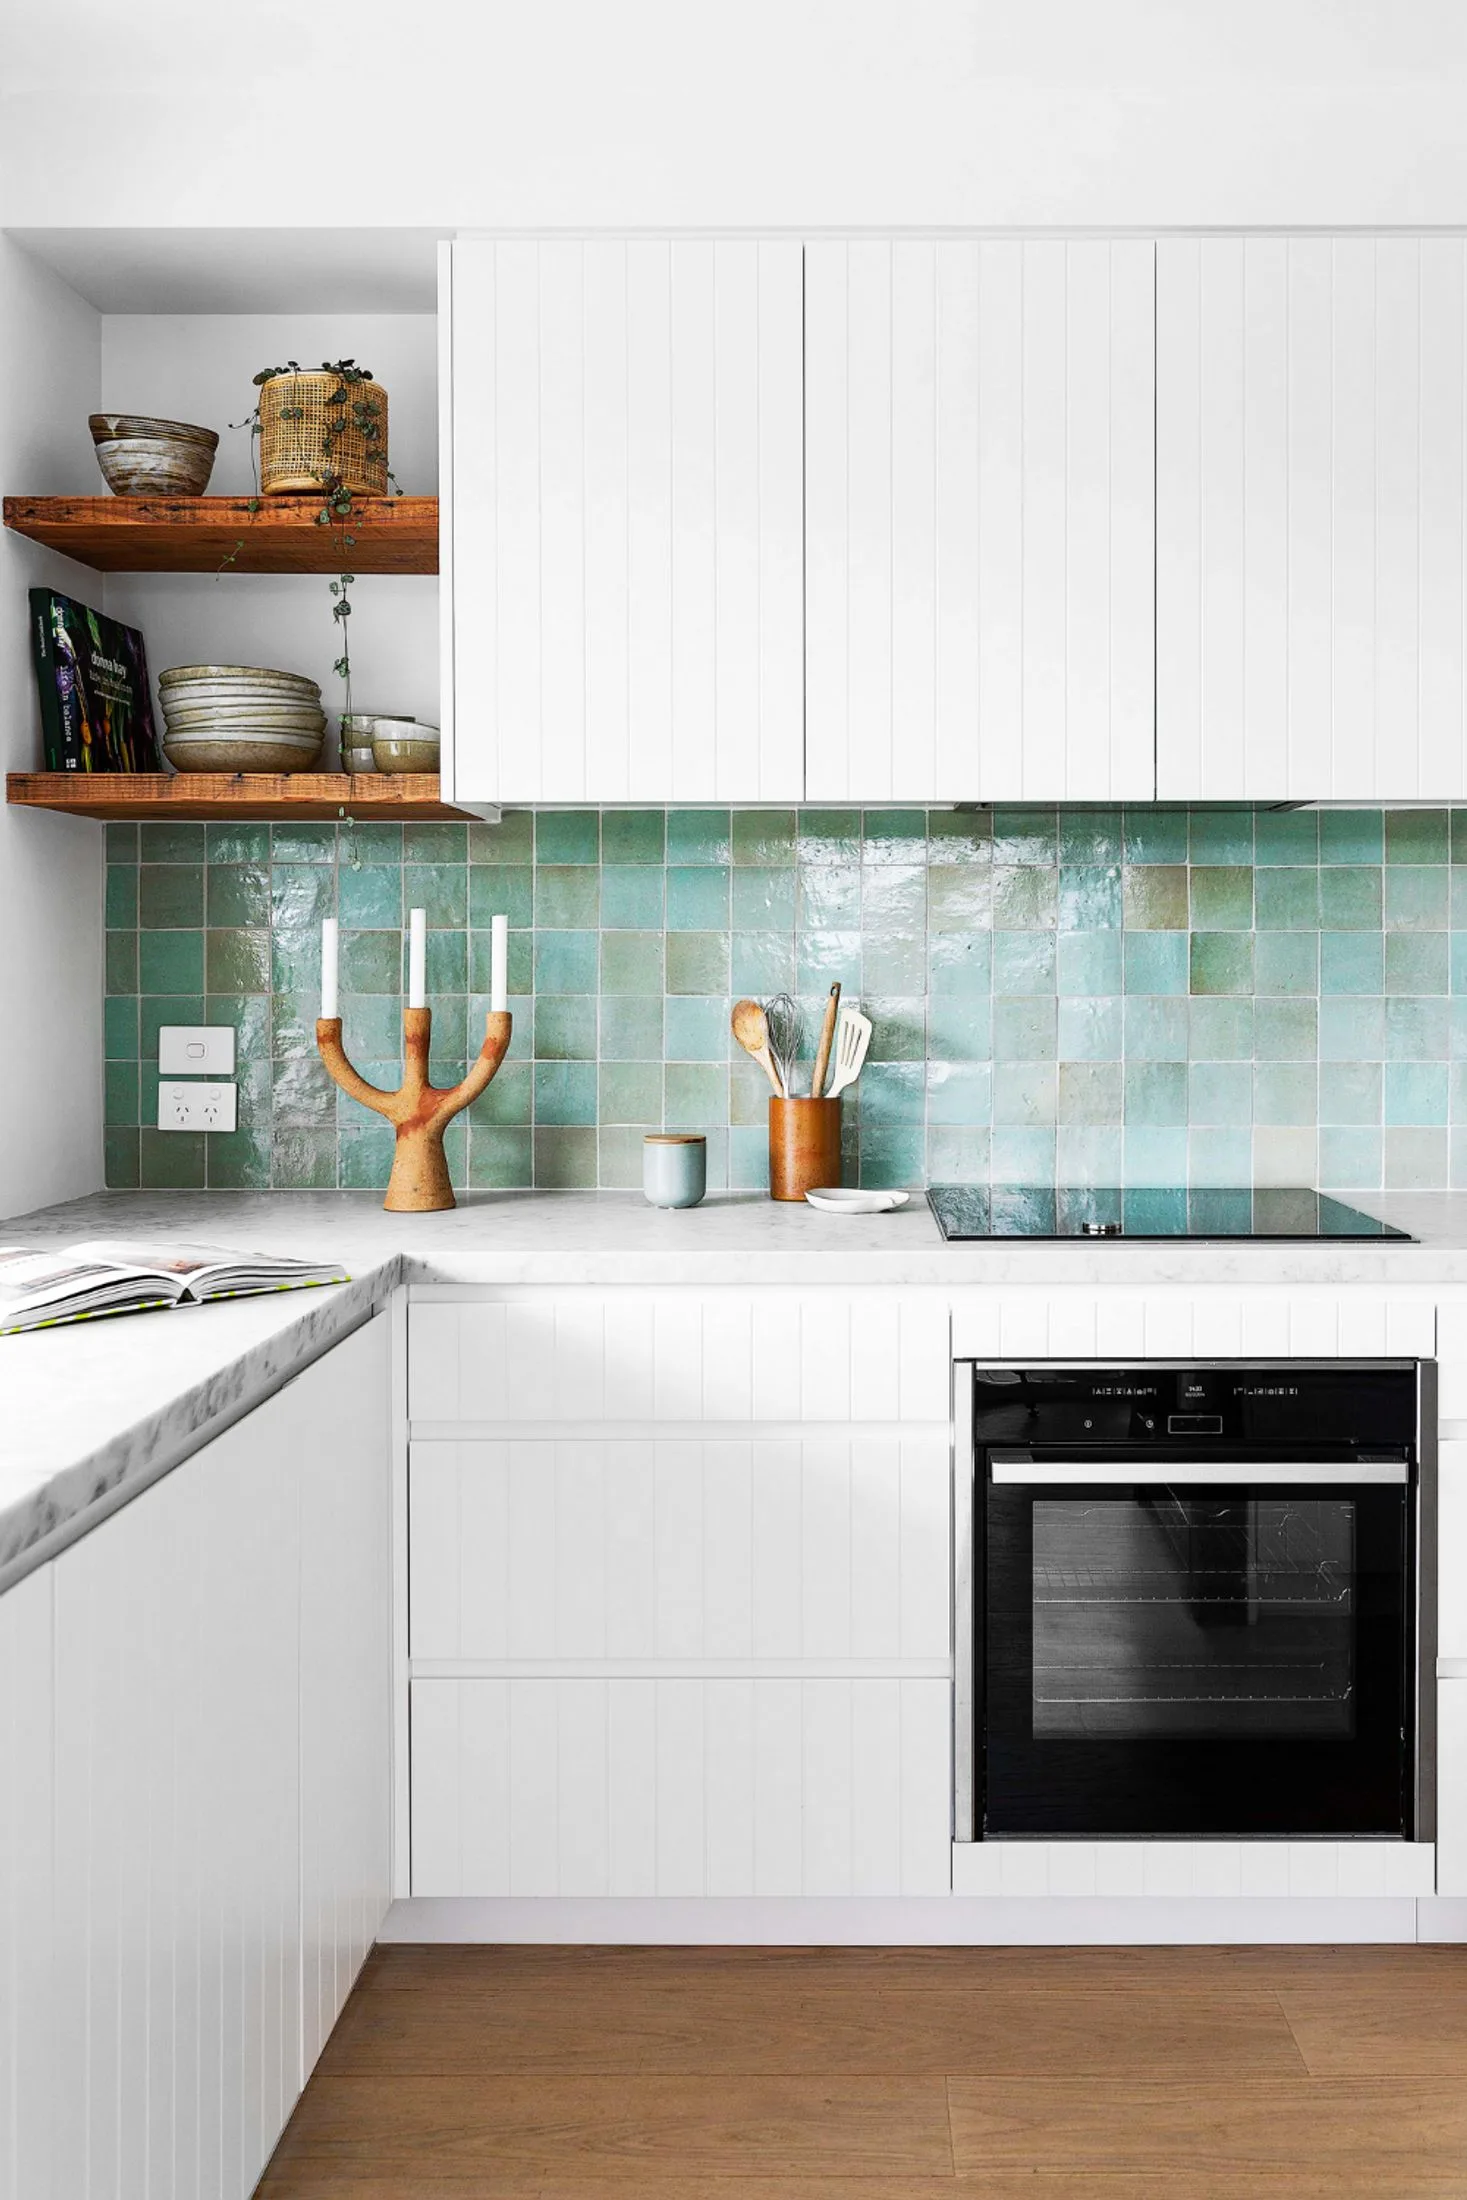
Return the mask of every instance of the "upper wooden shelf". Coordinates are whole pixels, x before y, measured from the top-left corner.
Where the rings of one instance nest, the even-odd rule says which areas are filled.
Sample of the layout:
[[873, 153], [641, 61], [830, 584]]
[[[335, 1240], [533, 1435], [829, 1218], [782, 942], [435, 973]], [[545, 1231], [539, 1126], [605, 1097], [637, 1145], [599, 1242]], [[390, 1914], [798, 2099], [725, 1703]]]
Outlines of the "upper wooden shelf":
[[190, 819], [285, 819], [332, 821], [345, 814], [360, 821], [412, 822], [466, 819], [475, 815], [440, 800], [438, 774], [166, 774], [11, 773], [6, 780], [9, 804], [50, 809], [100, 819], [139, 822]]
[[[438, 499], [430, 497], [360, 498], [342, 527], [318, 525], [319, 497], [277, 497], [259, 500], [254, 511], [249, 497], [147, 498], [106, 496], [89, 498], [5, 497], [3, 508], [5, 526], [98, 570], [144, 572], [335, 573], [344, 567], [356, 574], [432, 575], [438, 572]], [[343, 557], [342, 529], [354, 539]]]

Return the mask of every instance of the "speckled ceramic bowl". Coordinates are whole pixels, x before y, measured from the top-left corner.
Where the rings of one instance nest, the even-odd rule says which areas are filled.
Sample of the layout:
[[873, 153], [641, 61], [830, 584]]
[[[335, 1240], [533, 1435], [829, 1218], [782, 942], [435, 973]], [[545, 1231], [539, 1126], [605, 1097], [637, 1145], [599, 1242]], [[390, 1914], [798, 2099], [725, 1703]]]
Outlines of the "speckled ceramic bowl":
[[372, 747], [377, 770], [382, 773], [393, 774], [437, 772], [440, 759], [440, 730], [420, 724], [380, 720], [373, 736]]
[[219, 440], [216, 432], [189, 424], [134, 416], [97, 414], [88, 419], [102, 475], [114, 493], [126, 496], [197, 496], [206, 493]]

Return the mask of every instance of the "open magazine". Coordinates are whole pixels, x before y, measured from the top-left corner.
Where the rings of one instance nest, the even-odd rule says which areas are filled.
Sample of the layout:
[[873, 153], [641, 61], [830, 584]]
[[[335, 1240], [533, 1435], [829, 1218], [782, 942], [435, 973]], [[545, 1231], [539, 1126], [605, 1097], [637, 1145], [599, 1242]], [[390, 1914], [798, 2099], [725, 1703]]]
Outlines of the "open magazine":
[[93, 1318], [348, 1281], [340, 1266], [202, 1245], [146, 1245], [117, 1240], [94, 1240], [52, 1250], [0, 1246], [0, 1336]]

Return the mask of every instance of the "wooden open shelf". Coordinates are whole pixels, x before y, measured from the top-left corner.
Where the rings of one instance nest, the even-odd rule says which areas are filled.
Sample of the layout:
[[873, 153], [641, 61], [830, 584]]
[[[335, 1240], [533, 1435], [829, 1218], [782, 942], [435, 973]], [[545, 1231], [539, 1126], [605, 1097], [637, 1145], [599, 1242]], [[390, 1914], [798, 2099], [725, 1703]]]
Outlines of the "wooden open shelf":
[[459, 820], [476, 815], [441, 801], [438, 774], [152, 774], [12, 773], [6, 778], [9, 804], [56, 810], [98, 819], [134, 821], [252, 819], [336, 820], [342, 813], [363, 822]]
[[438, 499], [431, 497], [360, 498], [342, 527], [317, 525], [320, 496], [267, 498], [252, 511], [249, 497], [141, 498], [110, 496], [85, 498], [5, 497], [3, 507], [4, 526], [102, 571], [303, 574], [335, 573], [343, 568], [342, 529], [354, 538], [344, 560], [354, 574], [434, 575], [438, 570]]

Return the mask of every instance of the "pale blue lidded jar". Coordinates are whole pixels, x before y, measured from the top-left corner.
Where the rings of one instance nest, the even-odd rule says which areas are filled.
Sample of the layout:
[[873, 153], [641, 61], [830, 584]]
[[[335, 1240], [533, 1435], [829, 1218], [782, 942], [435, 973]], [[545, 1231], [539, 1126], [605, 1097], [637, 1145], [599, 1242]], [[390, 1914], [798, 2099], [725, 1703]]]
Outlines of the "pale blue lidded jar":
[[698, 1204], [705, 1195], [707, 1178], [707, 1141], [702, 1134], [654, 1133], [645, 1136], [643, 1182], [646, 1200], [657, 1207], [684, 1208]]

